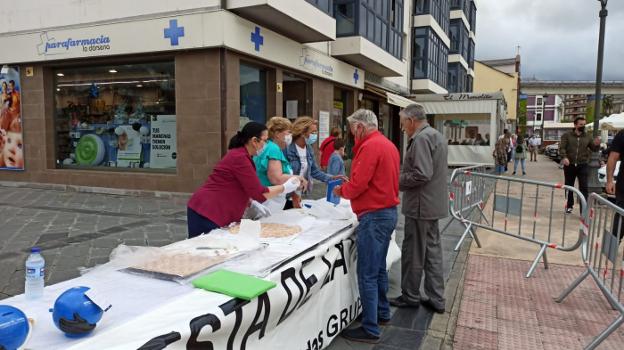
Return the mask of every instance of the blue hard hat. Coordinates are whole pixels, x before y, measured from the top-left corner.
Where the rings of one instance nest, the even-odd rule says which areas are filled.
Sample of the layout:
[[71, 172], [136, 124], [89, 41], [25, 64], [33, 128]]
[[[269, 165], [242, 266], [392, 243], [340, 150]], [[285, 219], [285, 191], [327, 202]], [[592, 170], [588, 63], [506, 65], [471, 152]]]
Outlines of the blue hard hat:
[[27, 317], [22, 311], [14, 307], [6, 305], [0, 305], [0, 349], [13, 350], [17, 349], [23, 345], [27, 338], [29, 333], [30, 327]]
[[103, 310], [84, 294], [91, 288], [87, 287], [81, 286], [68, 289], [59, 296], [55, 301], [54, 308], [50, 310], [52, 313], [54, 324], [69, 337], [80, 337], [85, 336], [92, 332], [96, 325], [103, 315]]

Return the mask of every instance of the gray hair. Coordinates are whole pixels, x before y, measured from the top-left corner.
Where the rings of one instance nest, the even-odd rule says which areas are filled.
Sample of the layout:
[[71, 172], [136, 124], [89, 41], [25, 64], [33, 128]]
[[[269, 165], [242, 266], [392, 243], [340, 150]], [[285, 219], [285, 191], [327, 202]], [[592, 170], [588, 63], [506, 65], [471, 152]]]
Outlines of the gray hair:
[[349, 123], [354, 123], [358, 122], [363, 124], [369, 128], [378, 128], [378, 122], [377, 117], [373, 111], [366, 109], [359, 109], [350, 116], [347, 119]]
[[415, 103], [414, 103], [405, 107], [401, 112], [406, 118], [414, 119], [419, 120], [426, 120], [426, 114], [424, 108], [421, 104]]

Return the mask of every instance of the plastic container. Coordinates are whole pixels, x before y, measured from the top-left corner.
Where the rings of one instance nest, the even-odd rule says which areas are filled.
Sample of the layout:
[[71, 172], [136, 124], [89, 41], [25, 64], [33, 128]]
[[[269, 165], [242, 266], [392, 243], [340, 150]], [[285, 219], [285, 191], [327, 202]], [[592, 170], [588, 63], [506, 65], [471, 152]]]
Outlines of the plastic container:
[[27, 259], [25, 265], [25, 296], [29, 299], [36, 299], [43, 296], [45, 272], [45, 261], [40, 252], [40, 248], [36, 247], [31, 248], [31, 253]]

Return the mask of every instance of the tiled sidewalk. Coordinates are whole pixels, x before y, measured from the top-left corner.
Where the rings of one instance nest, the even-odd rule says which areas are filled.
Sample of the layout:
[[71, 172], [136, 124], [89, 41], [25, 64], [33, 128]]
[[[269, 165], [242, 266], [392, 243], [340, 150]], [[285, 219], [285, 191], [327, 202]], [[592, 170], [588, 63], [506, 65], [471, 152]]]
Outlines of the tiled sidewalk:
[[[463, 294], [454, 341], [454, 348], [461, 350], [519, 349], [524, 350], [566, 350], [581, 349], [612, 322], [620, 314], [612, 310], [593, 280], [589, 277], [560, 305], [552, 300], [584, 270], [580, 267], [551, 264], [550, 270], [538, 269], [532, 278], [523, 277], [531, 262], [475, 255], [470, 255], [465, 278]], [[624, 327], [619, 327], [598, 349], [613, 350], [624, 350]]]

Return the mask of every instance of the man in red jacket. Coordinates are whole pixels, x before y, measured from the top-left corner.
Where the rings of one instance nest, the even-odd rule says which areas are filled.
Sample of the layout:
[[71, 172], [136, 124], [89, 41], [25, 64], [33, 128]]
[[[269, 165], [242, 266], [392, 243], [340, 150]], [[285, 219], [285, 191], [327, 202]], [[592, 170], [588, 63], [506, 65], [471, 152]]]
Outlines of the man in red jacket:
[[360, 109], [348, 118], [350, 129], [355, 138], [354, 154], [350, 181], [334, 189], [335, 194], [351, 201], [352, 208], [358, 217], [359, 224], [356, 230], [358, 259], [357, 263], [358, 285], [363, 310], [361, 327], [344, 330], [342, 336], [350, 340], [371, 343], [378, 343], [381, 335], [379, 324], [389, 323], [390, 317], [389, 301], [386, 294], [388, 289], [388, 278], [386, 268], [386, 257], [392, 233], [396, 227], [399, 185], [400, 155], [395, 145], [378, 131], [377, 117], [372, 111]]

